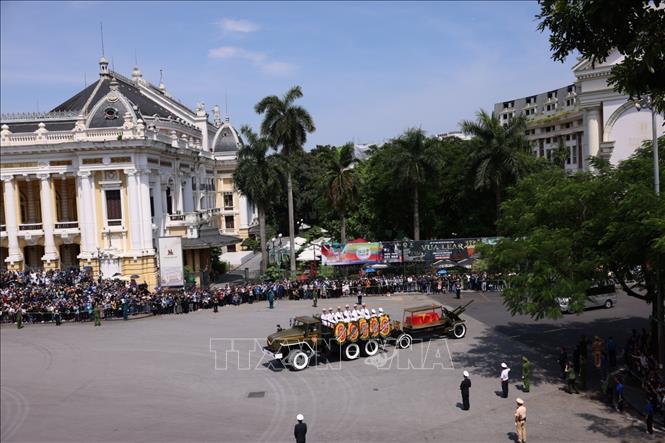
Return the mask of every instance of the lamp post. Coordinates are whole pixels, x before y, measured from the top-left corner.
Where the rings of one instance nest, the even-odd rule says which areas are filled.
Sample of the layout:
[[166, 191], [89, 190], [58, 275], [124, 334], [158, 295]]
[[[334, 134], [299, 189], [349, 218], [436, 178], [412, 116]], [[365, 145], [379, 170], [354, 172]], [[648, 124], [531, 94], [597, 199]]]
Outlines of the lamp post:
[[98, 247], [96, 248], [97, 252], [98, 270], [98, 282], [101, 282], [102, 277], [101, 264], [101, 249]]
[[278, 264], [278, 266], [281, 270], [281, 257], [282, 239], [282, 235], [280, 232], [278, 235], [278, 243], [277, 256], [276, 256]]
[[642, 109], [649, 109], [651, 112], [652, 122], [652, 146], [653, 150], [654, 172], [654, 187], [656, 195], [660, 195], [659, 165], [657, 126], [656, 117], [657, 113], [650, 97], [648, 98], [643, 98], [635, 101], [635, 106], [638, 112]]
[[[650, 96], [635, 101], [635, 106], [638, 112], [644, 108], [651, 110], [653, 162], [654, 172], [654, 188], [656, 196], [660, 196], [659, 164], [658, 141], [656, 114], [655, 106]], [[656, 319], [658, 342], [659, 347], [658, 352], [658, 358], [661, 370], [665, 362], [665, 349], [663, 325], [664, 320], [663, 317], [663, 295], [664, 285], [661, 281], [661, 273], [659, 269], [659, 264], [656, 264]]]
[[274, 257], [273, 262], [276, 262], [275, 249], [275, 242], [276, 238], [274, 237], [270, 240], [271, 244], [271, 248], [270, 250], [271, 254], [269, 254], [268, 259], [268, 265], [270, 265], [270, 255], [273, 255]]

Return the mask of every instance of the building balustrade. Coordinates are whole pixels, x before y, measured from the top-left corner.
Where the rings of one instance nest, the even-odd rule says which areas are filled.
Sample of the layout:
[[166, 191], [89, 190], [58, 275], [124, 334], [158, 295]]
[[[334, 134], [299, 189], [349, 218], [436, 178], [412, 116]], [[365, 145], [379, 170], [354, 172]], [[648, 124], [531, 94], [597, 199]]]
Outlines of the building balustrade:
[[42, 230], [42, 223], [28, 223], [24, 224], [19, 224], [19, 231], [33, 231]]
[[55, 229], [74, 229], [78, 228], [78, 221], [67, 221], [65, 222], [57, 222], [55, 225]]

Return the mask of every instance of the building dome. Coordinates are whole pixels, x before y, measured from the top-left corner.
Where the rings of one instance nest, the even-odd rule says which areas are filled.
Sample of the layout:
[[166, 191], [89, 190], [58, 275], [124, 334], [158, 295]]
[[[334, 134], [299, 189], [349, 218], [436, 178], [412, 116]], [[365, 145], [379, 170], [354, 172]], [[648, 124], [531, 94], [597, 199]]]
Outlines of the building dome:
[[237, 132], [230, 123], [228, 117], [216, 132], [213, 142], [213, 152], [234, 152], [238, 150], [242, 144], [242, 142]]

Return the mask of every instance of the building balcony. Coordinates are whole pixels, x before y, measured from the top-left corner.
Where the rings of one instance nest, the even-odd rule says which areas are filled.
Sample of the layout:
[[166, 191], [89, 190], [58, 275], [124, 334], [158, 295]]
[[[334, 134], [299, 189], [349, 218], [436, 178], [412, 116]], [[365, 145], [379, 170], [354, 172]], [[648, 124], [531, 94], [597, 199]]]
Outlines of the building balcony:
[[43, 226], [42, 227], [42, 223], [22, 223], [24, 224], [19, 224], [18, 229], [20, 231], [41, 231]]

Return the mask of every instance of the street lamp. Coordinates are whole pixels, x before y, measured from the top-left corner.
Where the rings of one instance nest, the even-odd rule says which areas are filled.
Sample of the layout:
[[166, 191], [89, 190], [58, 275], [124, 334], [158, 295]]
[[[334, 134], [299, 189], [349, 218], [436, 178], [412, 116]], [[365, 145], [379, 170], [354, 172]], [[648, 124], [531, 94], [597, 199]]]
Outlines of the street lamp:
[[97, 252], [98, 270], [98, 282], [101, 282], [102, 277], [101, 264], [101, 249], [98, 247], [96, 248]]
[[660, 195], [659, 165], [658, 150], [658, 144], [656, 114], [655, 107], [650, 97], [635, 100], [635, 107], [638, 112], [642, 109], [650, 109], [652, 118], [652, 143], [654, 167], [654, 185], [656, 196]]
[[281, 257], [282, 239], [282, 235], [280, 232], [278, 235], [278, 245], [277, 256], [276, 256], [278, 264], [278, 267], [281, 268]]
[[[635, 106], [638, 112], [643, 108], [650, 109], [652, 118], [652, 142], [654, 169], [654, 187], [656, 196], [660, 196], [659, 166], [657, 128], [656, 123], [656, 115], [655, 105], [650, 97], [645, 98], [641, 98], [635, 102]], [[663, 308], [663, 285], [659, 284], [660, 280], [660, 270], [656, 267], [656, 277], [657, 287], [656, 302], [657, 306], [656, 313], [657, 318], [656, 323], [659, 346], [658, 355], [661, 370], [665, 361], [665, 343], [663, 343]]]

